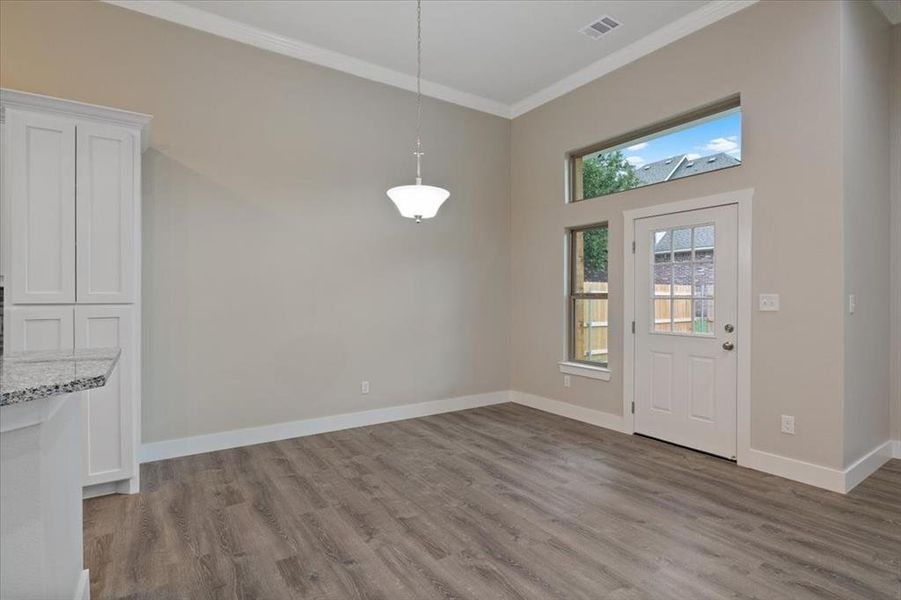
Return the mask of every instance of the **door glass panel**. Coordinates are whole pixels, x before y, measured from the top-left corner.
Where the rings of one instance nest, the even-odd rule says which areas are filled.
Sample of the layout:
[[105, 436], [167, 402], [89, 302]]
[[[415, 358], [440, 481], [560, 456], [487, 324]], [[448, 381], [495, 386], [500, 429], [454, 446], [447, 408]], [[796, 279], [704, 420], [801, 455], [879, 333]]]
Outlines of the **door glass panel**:
[[668, 297], [672, 295], [671, 280], [672, 282], [672, 264], [668, 263], [664, 264], [654, 264], [654, 281], [653, 296], [664, 296]]
[[654, 246], [653, 250], [655, 263], [666, 263], [671, 262], [672, 236], [669, 231], [659, 231], [654, 233]]
[[706, 225], [705, 226], [695, 227], [694, 230], [693, 244], [695, 255], [695, 260], [712, 260], [714, 248], [714, 225]]
[[654, 306], [654, 316], [653, 331], [658, 332], [671, 332], [671, 299], [661, 300], [653, 300]]
[[673, 260], [676, 262], [683, 262], [690, 261], [692, 257], [692, 229], [678, 229], [672, 231], [673, 243]]
[[691, 227], [655, 231], [652, 235], [653, 284], [650, 293], [654, 308], [651, 331], [657, 333], [706, 336], [714, 336], [714, 293], [715, 283], [714, 270], [715, 232], [712, 223]]
[[673, 286], [673, 296], [692, 296], [692, 264], [675, 264], [673, 268], [674, 275]]
[[712, 262], [694, 263], [694, 289], [692, 295], [696, 297], [712, 297], [714, 294], [714, 265]]
[[714, 304], [713, 300], [701, 299], [702, 300], [694, 299], [693, 326], [693, 333], [705, 335], [713, 335], [715, 330], [714, 327]]
[[673, 302], [673, 332], [684, 333], [693, 333], [692, 318], [692, 300], [688, 299], [675, 299]]

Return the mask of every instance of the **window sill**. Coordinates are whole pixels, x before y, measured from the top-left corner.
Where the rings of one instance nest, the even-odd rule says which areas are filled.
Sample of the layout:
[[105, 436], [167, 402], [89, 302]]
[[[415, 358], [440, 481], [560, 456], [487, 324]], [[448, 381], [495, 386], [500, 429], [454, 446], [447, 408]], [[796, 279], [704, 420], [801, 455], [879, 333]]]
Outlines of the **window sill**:
[[558, 363], [559, 368], [561, 373], [595, 379], [605, 381], [609, 381], [611, 377], [611, 371], [607, 368], [572, 362], [563, 361]]

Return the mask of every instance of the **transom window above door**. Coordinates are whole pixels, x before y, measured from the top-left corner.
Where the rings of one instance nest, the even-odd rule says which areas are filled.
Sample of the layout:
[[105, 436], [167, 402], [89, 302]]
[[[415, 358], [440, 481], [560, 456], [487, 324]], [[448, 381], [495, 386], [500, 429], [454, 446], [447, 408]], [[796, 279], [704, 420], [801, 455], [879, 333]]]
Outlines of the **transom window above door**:
[[699, 336], [714, 336], [715, 278], [714, 258], [715, 246], [715, 229], [713, 223], [686, 228], [654, 230], [650, 239], [653, 275], [649, 294], [654, 307], [650, 329], [651, 333]]
[[742, 151], [742, 119], [740, 98], [738, 95], [571, 153], [568, 157], [568, 201], [575, 202], [641, 187], [659, 184], [741, 165]]

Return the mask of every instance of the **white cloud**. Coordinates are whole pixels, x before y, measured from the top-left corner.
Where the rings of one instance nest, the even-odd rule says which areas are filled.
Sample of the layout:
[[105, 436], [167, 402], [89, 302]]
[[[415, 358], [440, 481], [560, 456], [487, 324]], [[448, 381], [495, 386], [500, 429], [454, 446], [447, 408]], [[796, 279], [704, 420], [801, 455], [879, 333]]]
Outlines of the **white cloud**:
[[729, 152], [738, 149], [737, 136], [731, 136], [727, 138], [722, 137], [713, 139], [705, 146], [705, 149], [716, 152]]
[[633, 167], [637, 167], [641, 166], [645, 163], [645, 159], [639, 156], [630, 156], [626, 158], [627, 162], [633, 166]]
[[628, 147], [627, 150], [633, 152], [641, 150], [645, 148], [649, 145], [647, 142], [642, 142]]
[[702, 155], [695, 153], [690, 153], [686, 155], [686, 159], [692, 161], [690, 160], [695, 160], [699, 159]]

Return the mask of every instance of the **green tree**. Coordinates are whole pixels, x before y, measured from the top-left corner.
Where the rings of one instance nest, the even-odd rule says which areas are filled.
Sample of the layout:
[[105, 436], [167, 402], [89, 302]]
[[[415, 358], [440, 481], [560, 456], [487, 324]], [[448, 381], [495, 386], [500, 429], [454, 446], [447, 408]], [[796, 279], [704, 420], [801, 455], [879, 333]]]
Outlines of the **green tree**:
[[608, 227], [602, 227], [597, 229], [587, 230], [583, 235], [584, 271], [584, 280], [596, 282], [602, 281], [607, 282], [608, 256]]
[[[590, 198], [633, 188], [641, 183], [632, 165], [628, 162], [621, 151], [616, 151], [602, 154], [590, 159], [585, 159], [582, 164], [583, 180], [583, 198]], [[607, 281], [608, 257], [608, 229], [606, 227], [586, 231], [583, 238], [584, 246], [584, 276], [586, 281]]]
[[633, 167], [626, 159], [621, 151], [600, 154], [593, 158], [583, 160], [582, 168], [583, 174], [583, 198], [590, 198], [633, 188], [639, 185], [640, 181]]

